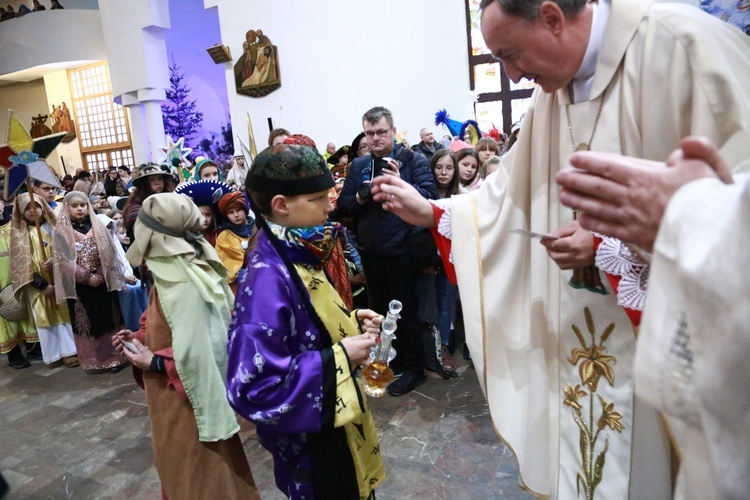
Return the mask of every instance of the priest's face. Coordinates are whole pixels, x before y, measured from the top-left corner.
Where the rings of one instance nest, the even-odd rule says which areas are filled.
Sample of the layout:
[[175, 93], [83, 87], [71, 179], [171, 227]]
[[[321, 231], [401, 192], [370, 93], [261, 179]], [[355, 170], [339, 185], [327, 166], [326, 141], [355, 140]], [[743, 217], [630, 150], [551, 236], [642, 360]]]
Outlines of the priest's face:
[[550, 11], [552, 15], [545, 15], [544, 7], [552, 2], [544, 2], [540, 8], [540, 14], [535, 20], [528, 20], [506, 13], [498, 1], [494, 1], [482, 11], [481, 30], [487, 46], [491, 51], [494, 57], [501, 61], [510, 79], [516, 83], [525, 78], [539, 84], [545, 92], [551, 93], [569, 84], [579, 67], [587, 44], [582, 47], [571, 46], [570, 38], [565, 31], [571, 29], [561, 11], [554, 6]]

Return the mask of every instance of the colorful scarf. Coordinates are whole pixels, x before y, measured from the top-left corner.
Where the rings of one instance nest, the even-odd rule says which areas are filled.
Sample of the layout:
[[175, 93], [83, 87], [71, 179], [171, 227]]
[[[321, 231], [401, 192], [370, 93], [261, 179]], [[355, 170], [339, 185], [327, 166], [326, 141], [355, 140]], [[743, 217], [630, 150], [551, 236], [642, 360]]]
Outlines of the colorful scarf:
[[276, 238], [283, 244], [289, 248], [297, 249], [302, 248], [306, 249], [310, 252], [323, 263], [327, 262], [330, 258], [340, 235], [342, 226], [338, 223], [329, 222], [322, 226], [316, 226], [301, 228], [289, 228], [267, 221], [269, 227]]

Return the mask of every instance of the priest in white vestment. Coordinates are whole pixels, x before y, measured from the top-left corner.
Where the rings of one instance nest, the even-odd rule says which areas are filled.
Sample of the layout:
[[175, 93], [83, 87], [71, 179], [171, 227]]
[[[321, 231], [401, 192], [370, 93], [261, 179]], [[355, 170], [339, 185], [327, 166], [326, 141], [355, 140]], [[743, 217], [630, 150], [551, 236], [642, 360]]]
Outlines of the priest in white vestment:
[[[468, 343], [498, 434], [518, 458], [522, 485], [533, 493], [559, 498], [670, 498], [673, 443], [664, 420], [652, 407], [634, 399], [633, 367], [637, 324], [645, 300], [648, 266], [617, 239], [594, 237], [573, 222], [573, 211], [560, 204], [553, 176], [565, 167], [574, 149], [589, 149], [664, 161], [682, 137], [692, 133], [706, 136], [716, 142], [730, 165], [739, 164], [738, 148], [750, 140], [750, 39], [735, 29], [695, 8], [681, 4], [665, 4], [642, 0], [580, 1], [576, 13], [565, 12], [554, 2], [502, 0], [503, 5], [539, 6], [531, 20], [507, 12], [498, 0], [485, 0], [482, 18], [483, 37], [512, 79], [533, 78], [538, 84], [515, 146], [503, 159], [503, 167], [476, 191], [425, 207], [402, 182], [390, 177], [376, 179], [374, 192], [385, 208], [416, 225], [437, 226], [440, 237], [452, 238], [453, 245], [441, 247], [455, 265], [463, 307]], [[606, 295], [570, 286], [574, 268], [595, 262], [600, 270]], [[512, 231], [518, 229], [559, 237], [538, 242]]]

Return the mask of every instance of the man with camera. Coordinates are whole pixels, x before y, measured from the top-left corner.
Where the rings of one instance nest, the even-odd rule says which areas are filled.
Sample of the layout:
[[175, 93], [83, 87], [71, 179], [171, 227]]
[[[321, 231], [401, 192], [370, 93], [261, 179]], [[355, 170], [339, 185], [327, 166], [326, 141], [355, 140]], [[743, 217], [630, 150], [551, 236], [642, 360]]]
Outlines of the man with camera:
[[353, 218], [367, 285], [370, 308], [383, 314], [387, 311], [390, 300], [396, 299], [401, 301], [403, 305], [395, 346], [398, 353], [391, 366], [395, 373], [403, 372], [402, 376], [387, 387], [393, 397], [407, 394], [424, 381], [424, 361], [419, 326], [415, 288], [417, 271], [412, 264], [407, 247], [407, 236], [415, 229], [391, 213], [384, 211], [381, 203], [372, 200], [371, 181], [379, 175], [390, 175], [398, 177], [410, 184], [426, 199], [437, 199], [437, 189], [426, 159], [395, 142], [396, 129], [391, 112], [383, 107], [375, 107], [363, 114], [363, 128], [371, 154], [357, 158], [351, 165], [342, 191], [338, 200], [340, 214]]

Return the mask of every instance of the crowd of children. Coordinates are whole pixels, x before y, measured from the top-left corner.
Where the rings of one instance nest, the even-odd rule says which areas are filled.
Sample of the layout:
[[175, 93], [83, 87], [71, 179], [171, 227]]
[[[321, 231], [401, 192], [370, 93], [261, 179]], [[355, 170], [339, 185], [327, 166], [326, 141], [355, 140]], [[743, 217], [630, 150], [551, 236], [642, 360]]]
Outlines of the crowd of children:
[[[0, 206], [0, 257], [7, 272], [0, 274], [0, 346], [13, 368], [26, 368], [34, 358], [94, 372], [117, 371], [132, 362], [138, 383], [145, 388], [150, 412], [155, 460], [165, 496], [178, 498], [204, 491], [232, 498], [259, 497], [239, 439], [235, 412], [255, 424], [262, 443], [274, 456], [276, 485], [290, 498], [372, 498], [384, 475], [375, 428], [360, 384], [359, 367], [366, 364], [377, 338], [382, 310], [354, 309], [352, 287], [363, 287], [355, 240], [336, 214], [336, 177], [346, 176], [348, 158], [368, 154], [366, 141], [358, 134], [354, 146], [335, 149], [326, 163], [309, 137], [280, 130], [248, 168], [231, 162], [232, 186], [224, 183], [217, 163], [199, 157], [188, 182], [179, 183], [170, 165], [143, 164], [133, 176], [128, 168], [110, 169], [102, 184], [81, 173], [64, 196], [51, 186], [36, 182], [33, 193], [18, 194], [12, 206]], [[479, 186], [499, 148], [493, 140], [483, 140], [474, 148], [436, 150], [429, 164], [441, 198]], [[436, 293], [424, 319], [438, 326], [448, 364], [458, 293], [437, 263], [425, 273]], [[193, 481], [184, 466], [188, 462], [212, 473]]]

